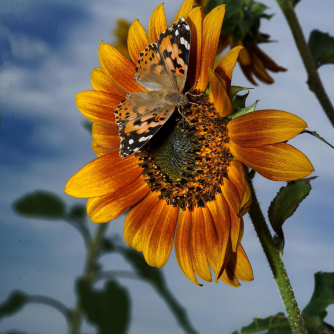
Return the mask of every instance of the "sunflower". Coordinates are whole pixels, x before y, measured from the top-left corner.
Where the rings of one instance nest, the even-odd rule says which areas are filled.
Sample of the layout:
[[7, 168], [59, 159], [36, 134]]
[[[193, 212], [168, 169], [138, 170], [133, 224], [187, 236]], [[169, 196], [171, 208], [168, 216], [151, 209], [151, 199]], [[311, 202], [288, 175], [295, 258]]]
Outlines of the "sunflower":
[[[122, 159], [119, 155], [119, 144], [118, 127], [115, 122], [114, 111], [127, 94], [144, 90], [134, 79], [138, 54], [151, 42], [157, 42], [158, 37], [167, 27], [163, 4], [154, 10], [149, 23], [148, 36], [138, 20], [134, 21], [129, 30], [128, 39], [129, 60], [110, 45], [101, 43], [99, 53], [101, 67], [93, 70], [91, 80], [94, 90], [81, 92], [76, 97], [78, 109], [92, 122], [93, 149], [99, 157], [85, 166], [68, 181], [65, 192], [73, 197], [88, 198], [87, 211], [93, 222], [104, 223], [117, 217], [128, 209], [125, 220], [124, 235], [126, 241], [130, 246], [143, 253], [148, 264], [160, 268], [167, 262], [174, 242], [176, 257], [180, 268], [191, 281], [198, 285], [197, 277], [208, 282], [212, 281], [211, 268], [215, 274], [214, 281], [219, 279], [236, 288], [240, 285], [238, 280], [249, 281], [253, 280], [252, 268], [241, 244], [244, 228], [243, 215], [250, 209], [251, 197], [243, 163], [270, 180], [293, 180], [305, 177], [313, 171], [313, 166], [305, 155], [285, 142], [300, 133], [307, 125], [302, 119], [289, 113], [276, 110], [265, 110], [253, 112], [230, 120], [232, 105], [229, 97], [232, 72], [242, 47], [237, 47], [228, 52], [213, 69], [217, 47], [225, 10], [224, 5], [216, 7], [205, 18], [200, 7], [193, 8], [193, 0], [185, 0], [175, 18], [174, 22], [181, 16], [185, 18], [191, 29], [190, 57], [186, 91], [194, 87], [188, 96], [192, 103], [182, 110], [187, 122], [176, 112], [147, 144], [134, 154]], [[210, 81], [210, 95], [204, 94]]]

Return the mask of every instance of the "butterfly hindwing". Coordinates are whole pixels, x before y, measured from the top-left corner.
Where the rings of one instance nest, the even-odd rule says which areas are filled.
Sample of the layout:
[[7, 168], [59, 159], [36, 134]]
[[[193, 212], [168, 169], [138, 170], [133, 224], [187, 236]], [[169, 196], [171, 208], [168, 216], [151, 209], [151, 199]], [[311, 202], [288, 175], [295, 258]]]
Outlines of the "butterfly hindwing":
[[169, 108], [163, 108], [159, 107], [149, 111], [149, 112], [130, 121], [121, 126], [119, 130], [119, 135], [121, 139], [119, 153], [122, 158], [126, 157], [132, 154], [138, 150], [148, 142], [160, 129], [169, 118], [172, 114], [175, 108], [174, 106], [169, 106]]
[[177, 90], [182, 93], [186, 80], [189, 60], [190, 46], [190, 30], [189, 26], [185, 20], [181, 16], [180, 19], [173, 24], [171, 28], [168, 29], [161, 34], [158, 39], [157, 45], [160, 53], [164, 59], [166, 65], [177, 86]]

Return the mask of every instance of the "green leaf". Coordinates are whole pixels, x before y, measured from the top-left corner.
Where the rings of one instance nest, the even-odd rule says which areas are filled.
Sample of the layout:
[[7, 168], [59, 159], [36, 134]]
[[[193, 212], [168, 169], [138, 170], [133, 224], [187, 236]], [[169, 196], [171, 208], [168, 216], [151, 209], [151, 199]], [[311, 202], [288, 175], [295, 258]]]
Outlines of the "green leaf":
[[147, 264], [142, 254], [130, 248], [120, 247], [119, 249], [128, 262], [132, 265], [138, 275], [142, 278], [148, 281], [159, 289], [164, 288], [165, 284], [161, 271], [157, 268], [152, 267]]
[[27, 194], [23, 196], [16, 200], [13, 204], [13, 208], [16, 213], [22, 216], [33, 218], [50, 219], [63, 219], [65, 216], [65, 203], [61, 199], [61, 198], [54, 194], [43, 190], [37, 190], [37, 191]]
[[[256, 333], [261, 331], [268, 330], [267, 334], [291, 334], [291, 330], [290, 325], [288, 320], [284, 314], [285, 313], [280, 313], [263, 319], [259, 318], [254, 318], [251, 324], [242, 328], [240, 334], [248, 334]], [[236, 331], [231, 334], [238, 334], [240, 332]]]
[[252, 13], [256, 16], [259, 16], [263, 14], [268, 7], [262, 3], [258, 2], [255, 2], [251, 4], [250, 9]]
[[28, 298], [27, 297], [24, 293], [17, 291], [13, 292], [12, 292], [8, 299], [3, 302], [0, 306], [0, 320], [5, 317], [12, 315], [17, 312], [20, 311], [27, 302]]
[[77, 292], [79, 297], [79, 301], [85, 314], [90, 322], [98, 327], [98, 334], [108, 334], [112, 333], [119, 334], [126, 333], [130, 320], [130, 298], [127, 290], [120, 285], [115, 281], [107, 281], [103, 290], [95, 290], [90, 283], [82, 279], [77, 281]]
[[319, 272], [315, 274], [315, 288], [312, 296], [309, 302], [302, 312], [303, 316], [310, 318], [314, 320], [320, 324], [322, 324], [324, 319], [327, 315], [326, 308], [330, 305], [334, 305], [334, 272], [330, 273], [323, 272]]
[[310, 181], [316, 178], [316, 177], [309, 178], [293, 181], [288, 182], [286, 186], [282, 187], [274, 199], [271, 203], [268, 210], [268, 214], [271, 226], [277, 235], [276, 239], [282, 251], [284, 246], [284, 236], [283, 232], [282, 227], [284, 223], [288, 218], [292, 216], [297, 209], [299, 205], [308, 195], [310, 193], [311, 187]]
[[319, 66], [326, 64], [334, 64], [334, 37], [330, 36], [328, 33], [324, 33], [318, 30], [313, 30], [310, 35], [308, 45], [311, 51], [314, 60], [318, 68]]
[[232, 107], [236, 109], [245, 108], [245, 106], [246, 100], [249, 94], [249, 92], [245, 93], [247, 94], [241, 95], [236, 95], [232, 101]]
[[79, 222], [84, 222], [87, 216], [86, 209], [87, 208], [83, 205], [79, 204], [76, 204], [71, 207], [69, 212], [68, 215], [69, 218]]

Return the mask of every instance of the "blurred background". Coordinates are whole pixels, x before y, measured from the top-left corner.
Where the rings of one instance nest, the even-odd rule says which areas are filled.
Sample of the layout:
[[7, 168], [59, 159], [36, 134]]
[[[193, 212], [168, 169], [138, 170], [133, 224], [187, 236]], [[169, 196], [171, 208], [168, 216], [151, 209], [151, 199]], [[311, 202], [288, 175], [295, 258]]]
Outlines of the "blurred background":
[[[115, 40], [111, 33], [118, 18], [124, 18], [131, 22], [137, 18], [147, 28], [151, 12], [162, 2], [158, 0], [124, 1], [2, 0], [0, 6], [0, 118], [1, 186], [0, 219], [0, 303], [6, 299], [12, 290], [18, 289], [34, 295], [46, 295], [57, 299], [72, 309], [77, 301], [74, 289], [75, 279], [82, 274], [85, 258], [85, 247], [81, 237], [74, 228], [62, 222], [20, 217], [13, 212], [12, 203], [24, 194], [40, 189], [58, 194], [68, 205], [85, 204], [85, 200], [74, 199], [62, 193], [67, 180], [83, 166], [96, 157], [91, 148], [91, 136], [83, 124], [85, 120], [76, 107], [75, 93], [91, 89], [90, 72], [99, 65], [98, 48], [101, 40], [113, 44]], [[284, 310], [276, 285], [249, 218], [245, 215], [245, 230], [243, 245], [252, 265], [255, 279], [249, 283], [245, 282], [237, 289], [223, 284], [205, 283], [201, 289], [189, 281], [180, 270], [173, 251], [166, 266], [161, 269], [168, 287], [186, 310], [190, 321], [199, 333], [219, 334], [232, 332], [251, 322], [253, 317], [265, 317]], [[301, 309], [309, 302], [314, 286], [314, 273], [321, 271], [334, 271], [334, 228], [333, 215], [334, 193], [334, 151], [313, 137], [303, 134], [292, 140], [291, 144], [306, 154], [314, 165], [315, 171], [311, 176], [320, 176], [312, 182], [313, 189], [295, 214], [284, 226], [286, 242], [284, 260]], [[309, 129], [317, 131], [329, 142], [334, 143], [334, 131], [314, 95], [308, 90], [306, 73], [284, 17], [274, 0], [264, 1], [269, 8], [266, 12], [275, 14], [271, 21], [261, 20], [261, 32], [269, 35], [276, 42], [261, 44], [261, 49], [289, 71], [272, 74], [275, 84], [267, 85], [260, 82], [248, 96], [248, 105], [259, 99], [257, 109], [277, 109], [291, 112], [301, 117], [308, 123]], [[119, 283], [128, 289], [131, 299], [131, 307], [129, 333], [145, 334], [183, 333], [163, 299], [146, 281], [120, 278]], [[63, 316], [52, 308], [36, 304], [28, 304], [21, 312], [0, 321], [0, 333], [7, 333], [14, 329], [28, 333], [67, 333], [67, 325]], [[334, 35], [333, 18], [334, 4], [332, 0], [313, 1], [303, 0], [295, 7], [307, 39], [311, 30], [317, 29]], [[256, 175], [254, 182], [264, 213], [284, 182], [273, 182]], [[102, 261], [106, 268], [114, 270], [131, 270], [131, 266], [118, 253], [103, 256]], [[334, 102], [334, 66], [328, 65], [320, 68], [319, 73], [330, 98]], [[178, 0], [169, 0], [164, 3], [167, 20], [171, 23], [182, 2]], [[234, 71], [232, 84], [247, 87], [255, 87], [245, 78], [238, 64]], [[124, 214], [109, 224], [107, 235], [118, 233], [122, 238]], [[334, 305], [328, 308], [327, 322], [334, 324]], [[81, 333], [95, 333], [94, 327], [84, 322]], [[94, 224], [88, 220], [89, 230], [95, 230]]]

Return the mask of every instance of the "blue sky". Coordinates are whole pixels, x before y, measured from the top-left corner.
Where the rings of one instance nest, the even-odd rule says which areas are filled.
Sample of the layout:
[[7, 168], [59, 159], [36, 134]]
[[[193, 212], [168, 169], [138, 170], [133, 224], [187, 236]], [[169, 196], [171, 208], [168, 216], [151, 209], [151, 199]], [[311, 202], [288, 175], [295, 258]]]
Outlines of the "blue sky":
[[[161, 1], [143, 0], [139, 8], [136, 0], [118, 1], [67, 1], [57, 0], [37, 1], [2, 0], [0, 11], [0, 102], [1, 106], [0, 149], [3, 155], [0, 166], [2, 194], [0, 204], [0, 301], [5, 299], [13, 289], [20, 289], [32, 294], [49, 295], [59, 299], [69, 306], [74, 306], [73, 281], [82, 271], [84, 256], [84, 245], [76, 231], [64, 223], [24, 219], [15, 215], [11, 208], [12, 201], [24, 194], [41, 188], [57, 193], [68, 203], [85, 203], [62, 193], [68, 179], [85, 164], [96, 157], [90, 147], [92, 138], [82, 126], [84, 118], [76, 108], [74, 96], [80, 91], [90, 89], [90, 72], [98, 65], [98, 48], [100, 41], [113, 42], [110, 32], [119, 16], [132, 21], [137, 17], [146, 28], [151, 13]], [[220, 284], [206, 284], [201, 289], [195, 286], [180, 272], [173, 252], [163, 271], [169, 287], [185, 307], [194, 326], [202, 333], [229, 333], [249, 323], [254, 316], [264, 317], [283, 310], [276, 286], [250, 221], [246, 216], [243, 244], [253, 267], [255, 280], [236, 289]], [[286, 245], [284, 258], [300, 306], [304, 307], [312, 293], [314, 281], [313, 274], [318, 271], [333, 271], [334, 231], [332, 212], [334, 201], [334, 151], [314, 138], [303, 134], [290, 142], [307, 155], [315, 167], [315, 175], [319, 176], [313, 183], [313, 190], [297, 212], [285, 225]], [[279, 109], [294, 113], [305, 119], [311, 130], [316, 130], [329, 141], [334, 143], [334, 133], [317, 101], [306, 85], [306, 74], [286, 23], [275, 1], [266, 2], [275, 15], [270, 22], [263, 22], [262, 31], [270, 34], [278, 43], [264, 45], [263, 49], [279, 64], [288, 68], [288, 72], [273, 75], [276, 84], [269, 86], [261, 84], [249, 93], [249, 104], [259, 98], [258, 109]], [[129, 333], [152, 333], [157, 334], [182, 333], [163, 301], [148, 284], [123, 279], [122, 283], [129, 288], [132, 298], [132, 319]], [[25, 330], [29, 333], [42, 333], [57, 334], [66, 332], [66, 322], [56, 311], [37, 305], [30, 305], [17, 315], [0, 322], [0, 331], [15, 329]], [[309, 0], [302, 0], [296, 8], [306, 37], [314, 27], [334, 35], [332, 21], [333, 3], [329, 0], [319, 3]], [[283, 182], [269, 181], [257, 175], [255, 183], [264, 213]], [[330, 98], [334, 101], [334, 66], [320, 67], [320, 74]], [[131, 269], [120, 257], [115, 255], [102, 259], [109, 269]], [[165, 1], [166, 14], [170, 23], [182, 1]], [[237, 64], [232, 84], [250, 87]], [[109, 232], [122, 234], [124, 215], [110, 224]], [[329, 308], [328, 322], [334, 323], [334, 306]], [[93, 329], [86, 323], [83, 332], [93, 333]]]

